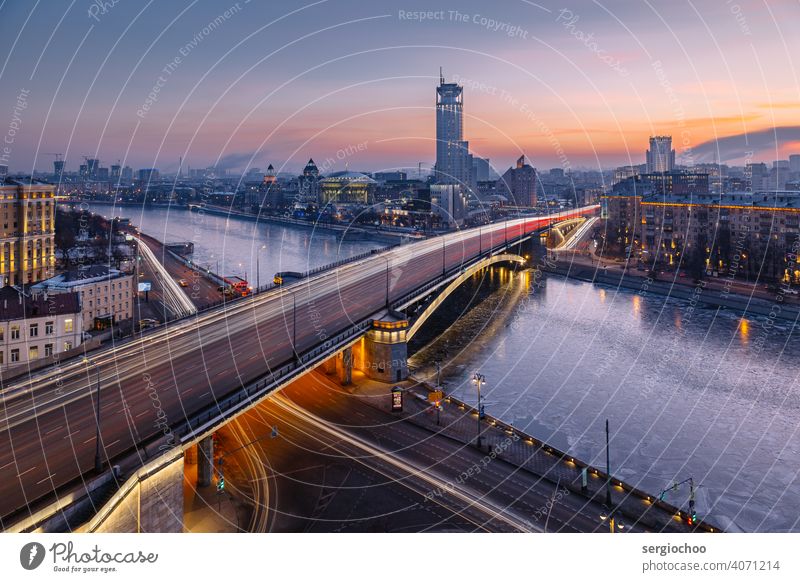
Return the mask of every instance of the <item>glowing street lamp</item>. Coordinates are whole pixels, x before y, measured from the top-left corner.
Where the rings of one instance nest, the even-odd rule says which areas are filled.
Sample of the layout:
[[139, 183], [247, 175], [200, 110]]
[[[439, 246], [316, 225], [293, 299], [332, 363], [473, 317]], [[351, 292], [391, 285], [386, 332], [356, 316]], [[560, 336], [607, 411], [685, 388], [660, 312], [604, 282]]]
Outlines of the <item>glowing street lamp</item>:
[[472, 379], [477, 388], [478, 401], [477, 436], [477, 446], [480, 450], [481, 444], [481, 421], [484, 417], [483, 407], [481, 397], [481, 387], [486, 383], [484, 375], [476, 372]]

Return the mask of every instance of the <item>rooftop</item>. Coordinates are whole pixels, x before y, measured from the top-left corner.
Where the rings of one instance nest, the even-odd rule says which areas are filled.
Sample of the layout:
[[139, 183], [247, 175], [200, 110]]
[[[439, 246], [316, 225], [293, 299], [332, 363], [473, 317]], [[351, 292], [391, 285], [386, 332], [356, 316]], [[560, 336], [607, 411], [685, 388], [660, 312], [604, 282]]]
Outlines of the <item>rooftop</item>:
[[0, 320], [5, 321], [77, 313], [81, 312], [79, 295], [75, 293], [46, 294], [48, 293], [31, 295], [15, 287], [5, 286], [0, 291]]
[[32, 286], [33, 289], [42, 290], [52, 288], [65, 288], [78, 287], [86, 284], [119, 278], [119, 277], [127, 275], [121, 271], [113, 269], [106, 265], [92, 265], [65, 272], [38, 283]]

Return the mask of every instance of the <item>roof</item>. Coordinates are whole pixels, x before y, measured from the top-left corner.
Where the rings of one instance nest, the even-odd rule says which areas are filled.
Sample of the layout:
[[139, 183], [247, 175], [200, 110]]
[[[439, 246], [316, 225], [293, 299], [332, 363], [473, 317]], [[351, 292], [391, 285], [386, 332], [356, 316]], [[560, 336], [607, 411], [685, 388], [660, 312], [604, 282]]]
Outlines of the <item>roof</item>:
[[123, 272], [105, 265], [91, 265], [65, 272], [35, 284], [31, 288], [37, 290], [44, 290], [54, 288], [75, 288], [86, 284], [115, 279], [126, 276]]
[[341, 172], [336, 172], [331, 174], [326, 178], [321, 181], [324, 182], [351, 182], [358, 181], [356, 182], [377, 183], [372, 178], [362, 173], [350, 171], [343, 171]]
[[0, 320], [5, 321], [69, 314], [77, 314], [81, 312], [80, 299], [78, 293], [42, 294], [30, 295], [15, 287], [5, 286], [0, 291]]

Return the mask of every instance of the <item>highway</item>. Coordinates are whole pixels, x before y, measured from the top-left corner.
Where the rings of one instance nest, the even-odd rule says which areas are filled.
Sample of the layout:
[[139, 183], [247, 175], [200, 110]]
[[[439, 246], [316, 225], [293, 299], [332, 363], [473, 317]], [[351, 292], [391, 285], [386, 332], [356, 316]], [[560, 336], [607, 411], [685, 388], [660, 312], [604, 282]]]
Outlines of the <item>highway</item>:
[[401, 246], [308, 278], [287, 288], [280, 288], [180, 320], [117, 345], [92, 353], [92, 365], [79, 359], [60, 363], [2, 387], [2, 414], [0, 418], [0, 468], [6, 477], [0, 484], [0, 519], [27, 511], [31, 503], [54, 494], [57, 489], [92, 471], [95, 446], [95, 365], [99, 367], [101, 391], [100, 404], [104, 460], [135, 451], [141, 442], [167, 432], [163, 427], [175, 425], [290, 360], [298, 353], [303, 353], [384, 308], [388, 299], [392, 302], [497, 245], [578, 213], [594, 213], [596, 206], [573, 212], [514, 220], [466, 230]]
[[137, 238], [137, 247], [141, 257], [147, 264], [151, 272], [155, 273], [157, 278], [161, 284], [163, 295], [162, 299], [170, 310], [178, 317], [184, 317], [197, 313], [197, 308], [192, 301], [175, 280], [160, 261], [156, 257], [145, 241], [141, 238]]

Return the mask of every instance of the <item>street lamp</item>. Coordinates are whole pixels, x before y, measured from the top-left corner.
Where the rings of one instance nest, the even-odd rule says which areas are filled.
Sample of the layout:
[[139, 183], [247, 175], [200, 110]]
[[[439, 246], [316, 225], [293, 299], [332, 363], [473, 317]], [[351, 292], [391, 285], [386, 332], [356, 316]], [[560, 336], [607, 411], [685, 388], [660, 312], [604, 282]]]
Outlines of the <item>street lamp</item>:
[[260, 255], [262, 250], [266, 249], [266, 245], [261, 245], [257, 250], [257, 257], [256, 255], [257, 261], [257, 289], [256, 293], [260, 292]]
[[96, 373], [96, 385], [97, 385], [95, 402], [96, 404], [96, 447], [94, 465], [95, 471], [98, 473], [102, 472], [101, 445], [101, 416], [100, 418], [101, 411], [100, 402], [101, 392], [100, 369], [96, 362], [88, 358], [84, 358], [83, 363], [94, 366]]
[[477, 447], [481, 449], [481, 421], [483, 417], [483, 408], [481, 400], [481, 388], [485, 383], [485, 375], [476, 372], [473, 377], [472, 381], [477, 386], [478, 404], [477, 427]]

